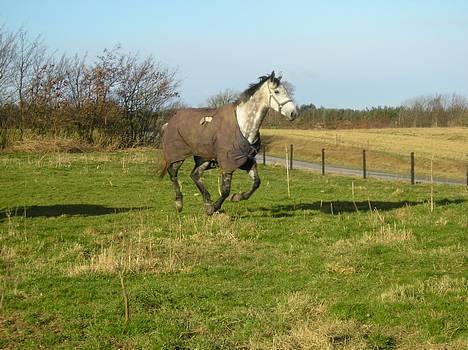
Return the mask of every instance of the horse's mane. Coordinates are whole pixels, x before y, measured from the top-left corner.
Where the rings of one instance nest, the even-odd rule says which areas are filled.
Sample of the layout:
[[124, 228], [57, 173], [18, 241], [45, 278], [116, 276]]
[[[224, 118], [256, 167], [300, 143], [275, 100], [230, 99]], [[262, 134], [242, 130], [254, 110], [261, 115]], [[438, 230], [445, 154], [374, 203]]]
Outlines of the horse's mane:
[[255, 83], [251, 83], [247, 89], [243, 92], [240, 95], [236, 102], [236, 104], [242, 103], [248, 101], [254, 94], [262, 85], [264, 83], [269, 79], [272, 79], [272, 82], [279, 86], [281, 77], [279, 78], [275, 77], [273, 72], [271, 75], [266, 75], [259, 77], [259, 81]]

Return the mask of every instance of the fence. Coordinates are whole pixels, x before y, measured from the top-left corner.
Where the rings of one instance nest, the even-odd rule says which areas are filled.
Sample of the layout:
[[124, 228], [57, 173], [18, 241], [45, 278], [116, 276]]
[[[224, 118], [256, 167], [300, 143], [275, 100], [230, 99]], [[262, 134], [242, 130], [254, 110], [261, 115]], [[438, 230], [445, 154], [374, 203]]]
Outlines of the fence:
[[[407, 175], [378, 171], [369, 172], [367, 157], [367, 153], [365, 149], [362, 150], [362, 164], [361, 169], [348, 168], [344, 167], [340, 167], [333, 165], [328, 165], [326, 162], [326, 148], [321, 148], [321, 162], [317, 163], [300, 161], [294, 159], [294, 147], [292, 143], [286, 148], [287, 158], [287, 164], [290, 171], [295, 167], [295, 164], [302, 168], [321, 171], [322, 177], [327, 174], [327, 169], [331, 169], [331, 172], [352, 175], [361, 175], [365, 180], [370, 175], [381, 178], [392, 179], [406, 179], [413, 185], [419, 182], [434, 182], [452, 184], [463, 184], [468, 186], [468, 162], [466, 167], [465, 180], [457, 180], [442, 178], [434, 178], [432, 175], [432, 160], [431, 163], [431, 176], [416, 176], [415, 165], [416, 164], [414, 152], [410, 152], [409, 156], [408, 173]], [[263, 145], [262, 152], [262, 159], [263, 165], [267, 165], [267, 160], [280, 161], [280, 157], [268, 156], [266, 147]]]

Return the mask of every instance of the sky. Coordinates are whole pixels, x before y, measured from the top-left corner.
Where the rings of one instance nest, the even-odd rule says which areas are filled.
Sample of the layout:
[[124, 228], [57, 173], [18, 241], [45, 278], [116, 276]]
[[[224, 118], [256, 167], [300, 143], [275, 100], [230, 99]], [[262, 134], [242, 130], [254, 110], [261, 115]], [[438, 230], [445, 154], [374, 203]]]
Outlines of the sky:
[[241, 92], [260, 76], [275, 70], [295, 87], [296, 103], [339, 108], [363, 108], [375, 106], [397, 106], [408, 100], [422, 95], [455, 93], [468, 96], [468, 0], [331, 0], [327, 1], [301, 0], [160, 0], [126, 0], [40, 0], [0, 0], [0, 26], [9, 31], [24, 29], [33, 37], [40, 35], [51, 51], [72, 56], [76, 53], [95, 57], [105, 49], [120, 44], [125, 52], [139, 53], [143, 57], [151, 55], [164, 66], [177, 72], [183, 102], [193, 106], [203, 105], [207, 98], [227, 88]]

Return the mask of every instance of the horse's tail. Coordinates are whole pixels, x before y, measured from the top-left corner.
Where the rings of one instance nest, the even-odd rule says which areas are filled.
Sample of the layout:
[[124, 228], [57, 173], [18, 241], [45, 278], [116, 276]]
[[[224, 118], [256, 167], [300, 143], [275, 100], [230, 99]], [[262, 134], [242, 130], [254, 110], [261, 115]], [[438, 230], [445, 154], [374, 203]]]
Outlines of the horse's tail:
[[[168, 168], [169, 164], [166, 159], [163, 159], [161, 164], [161, 168], [160, 172], [159, 177], [162, 178], [166, 175]], [[167, 127], [168, 123], [166, 123], [162, 125], [161, 130], [161, 134], [164, 135], [164, 133]], [[163, 145], [164, 147], [164, 143], [163, 141]]]
[[166, 174], [168, 169], [169, 163], [168, 164], [167, 160], [163, 159], [160, 172], [159, 175], [160, 178], [163, 178]]

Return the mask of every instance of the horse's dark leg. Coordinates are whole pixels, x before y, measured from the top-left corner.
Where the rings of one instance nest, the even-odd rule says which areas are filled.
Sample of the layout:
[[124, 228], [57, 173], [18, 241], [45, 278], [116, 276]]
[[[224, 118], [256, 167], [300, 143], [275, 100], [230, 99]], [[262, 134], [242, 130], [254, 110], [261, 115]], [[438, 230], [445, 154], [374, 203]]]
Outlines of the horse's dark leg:
[[255, 161], [252, 166], [248, 171], [248, 173], [252, 180], [252, 186], [250, 190], [245, 192], [240, 192], [235, 194], [231, 197], [231, 201], [237, 202], [238, 201], [245, 200], [249, 199], [254, 192], [259, 188], [261, 182], [260, 178], [258, 174], [257, 165]]
[[208, 215], [213, 214], [214, 210], [212, 203], [210, 194], [206, 188], [201, 178], [204, 170], [210, 168], [210, 161], [204, 161], [201, 157], [194, 156], [195, 165], [190, 175], [202, 195], [205, 208]]
[[179, 169], [183, 163], [185, 161], [181, 160], [183, 161], [177, 161], [169, 165], [168, 170], [167, 170], [174, 188], [176, 193], [175, 201], [175, 205], [178, 212], [181, 212], [183, 208], [183, 197], [178, 180], [177, 175]]
[[230, 193], [232, 177], [232, 173], [224, 173], [223, 171], [222, 178], [222, 182], [221, 195], [218, 199], [214, 204], [213, 207], [214, 207], [214, 211], [218, 211], [221, 207], [226, 198], [228, 197]]

